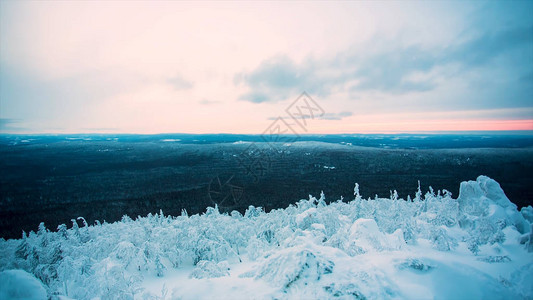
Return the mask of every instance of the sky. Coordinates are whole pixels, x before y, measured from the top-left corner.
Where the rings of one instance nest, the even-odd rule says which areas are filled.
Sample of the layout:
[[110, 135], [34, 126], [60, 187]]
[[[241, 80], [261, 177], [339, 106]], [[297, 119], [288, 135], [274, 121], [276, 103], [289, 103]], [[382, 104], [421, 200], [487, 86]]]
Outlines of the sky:
[[9, 133], [229, 133], [260, 134], [274, 127], [288, 129], [297, 133], [358, 133], [475, 130], [533, 130], [533, 1], [475, 2], [443, 1], [272, 2], [82, 1], [0, 1], [0, 132]]

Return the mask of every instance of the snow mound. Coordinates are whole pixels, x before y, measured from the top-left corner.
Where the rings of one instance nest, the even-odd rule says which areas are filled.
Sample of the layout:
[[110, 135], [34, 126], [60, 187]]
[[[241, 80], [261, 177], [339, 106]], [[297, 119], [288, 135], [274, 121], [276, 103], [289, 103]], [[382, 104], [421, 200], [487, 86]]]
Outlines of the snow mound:
[[472, 181], [462, 182], [460, 186], [459, 196], [457, 199], [461, 211], [470, 216], [470, 220], [483, 217], [488, 219], [492, 224], [496, 224], [500, 222], [505, 222], [505, 224], [497, 226], [503, 226], [507, 224], [515, 226], [520, 233], [529, 232], [530, 229], [526, 220], [522, 214], [517, 210], [517, 206], [508, 199], [498, 182], [486, 176], [479, 176], [476, 181]]
[[0, 299], [12, 299], [43, 300], [47, 300], [47, 293], [41, 282], [31, 274], [23, 270], [7, 270], [0, 273]]
[[401, 229], [399, 229], [392, 234], [385, 234], [381, 232], [375, 220], [373, 219], [359, 219], [354, 222], [349, 231], [349, 243], [353, 248], [355, 253], [364, 253], [370, 251], [378, 251], [400, 249], [405, 242], [403, 237], [403, 233]]

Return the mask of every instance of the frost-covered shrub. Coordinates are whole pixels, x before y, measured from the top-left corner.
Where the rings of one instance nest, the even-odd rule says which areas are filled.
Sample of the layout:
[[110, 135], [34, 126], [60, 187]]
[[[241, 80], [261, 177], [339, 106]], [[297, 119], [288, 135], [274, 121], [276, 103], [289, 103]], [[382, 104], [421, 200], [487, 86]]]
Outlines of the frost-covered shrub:
[[254, 260], [258, 259], [260, 257], [264, 254], [268, 247], [268, 245], [265, 241], [254, 236], [252, 237], [251, 237], [246, 248], [246, 251], [249, 259]]
[[345, 299], [343, 298], [350, 299], [367, 299], [361, 292], [358, 286], [352, 283], [344, 284], [333, 283], [324, 287], [324, 291], [331, 297], [332, 296], [336, 298]]
[[474, 236], [470, 236], [466, 241], [468, 250], [470, 250], [474, 255], [478, 255], [478, 254], [480, 251], [479, 247], [480, 243], [478, 239]]
[[245, 275], [249, 277], [261, 278], [276, 286], [282, 286], [289, 289], [292, 285], [297, 285], [301, 283], [306, 284], [317, 281], [323, 276], [331, 273], [334, 267], [334, 263], [326, 258], [322, 253], [311, 247], [296, 246], [282, 250], [265, 259], [258, 269]]
[[263, 212], [262, 208], [257, 208], [253, 206], [249, 206], [249, 207], [245, 212], [245, 213], [244, 217], [248, 218], [252, 218], [260, 216]]
[[400, 249], [405, 242], [403, 239], [403, 232], [399, 229], [391, 234], [386, 234], [382, 233], [373, 219], [358, 219], [350, 228], [348, 241], [349, 245], [348, 248], [351, 255], [364, 253], [370, 251], [378, 251]]
[[206, 278], [212, 278], [221, 277], [229, 275], [229, 265], [226, 261], [222, 262], [216, 263], [212, 261], [205, 261], [203, 260], [198, 262], [195, 268], [190, 275], [191, 278], [195, 278], [199, 279]]
[[520, 211], [522, 215], [529, 223], [533, 223], [533, 207], [530, 205], [526, 207], [522, 207], [521, 211]]
[[434, 248], [440, 251], [449, 251], [453, 249], [457, 246], [457, 242], [455, 241], [453, 237], [449, 236], [444, 228], [440, 227], [437, 227], [432, 230], [431, 231], [431, 235], [430, 239], [433, 244]]
[[351, 226], [349, 234], [349, 242], [361, 248], [364, 252], [371, 251], [380, 251], [384, 249], [386, 243], [384, 234], [380, 231], [378, 227], [376, 222], [372, 219], [359, 219]]
[[308, 229], [311, 225], [317, 221], [316, 215], [317, 211], [316, 207], [311, 207], [309, 208], [303, 212], [297, 215], [295, 219], [297, 227], [303, 230]]
[[524, 244], [528, 252], [533, 252], [533, 224], [530, 224], [531, 228], [530, 232], [522, 235], [520, 241], [521, 244]]
[[396, 266], [399, 270], [408, 270], [420, 273], [426, 273], [430, 271], [436, 267], [430, 263], [421, 260], [416, 258], [409, 258], [397, 263]]
[[481, 257], [477, 258], [477, 260], [489, 263], [498, 263], [509, 262], [512, 260], [507, 256], [483, 256], [485, 257]]
[[131, 243], [132, 242], [123, 241], [119, 243], [118, 244], [112, 252], [111, 255], [121, 262], [126, 267], [130, 264], [137, 255], [138, 251], [140, 250]]

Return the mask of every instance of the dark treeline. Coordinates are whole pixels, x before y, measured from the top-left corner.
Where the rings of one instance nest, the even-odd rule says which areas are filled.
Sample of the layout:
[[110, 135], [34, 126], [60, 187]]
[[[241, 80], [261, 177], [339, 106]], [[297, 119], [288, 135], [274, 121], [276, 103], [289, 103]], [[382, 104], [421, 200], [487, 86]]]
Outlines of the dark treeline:
[[509, 198], [520, 207], [532, 204], [533, 194], [528, 185], [533, 181], [533, 152], [532, 148], [464, 149], [385, 149], [326, 143], [298, 143], [288, 146], [263, 143], [215, 143], [191, 144], [174, 142], [98, 140], [94, 141], [66, 140], [49, 143], [20, 142], [15, 145], [6, 143], [0, 144], [0, 236], [6, 238], [19, 238], [22, 231], [36, 230], [39, 223], [44, 221], [48, 228], [55, 229], [59, 225], [81, 216], [91, 223], [97, 220], [111, 222], [119, 220], [125, 213], [133, 218], [162, 210], [165, 214], [178, 215], [184, 208], [191, 214], [204, 212], [206, 207], [218, 204], [222, 211], [237, 210], [243, 212], [249, 205], [262, 206], [267, 210], [285, 207], [311, 194], [318, 197], [321, 191], [325, 193], [327, 202], [343, 198], [347, 201], [353, 199], [353, 186], [356, 181], [364, 198], [389, 197], [391, 190], [397, 190], [400, 197], [414, 196], [420, 181], [424, 194], [430, 185], [436, 190], [447, 189], [457, 198], [460, 181], [475, 180], [478, 175], [486, 175], [499, 182]]

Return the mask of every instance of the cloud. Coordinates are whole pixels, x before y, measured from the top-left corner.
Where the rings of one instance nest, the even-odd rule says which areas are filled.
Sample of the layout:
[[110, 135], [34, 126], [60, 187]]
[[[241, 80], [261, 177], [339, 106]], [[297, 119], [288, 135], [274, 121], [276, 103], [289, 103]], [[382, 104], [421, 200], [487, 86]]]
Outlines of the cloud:
[[[481, 66], [487, 63], [501, 55], [516, 48], [523, 46], [531, 46], [533, 42], [533, 26], [508, 28], [498, 32], [486, 32], [479, 36], [471, 39], [461, 44], [444, 51], [442, 62], [457, 62], [466, 67], [474, 67]], [[525, 57], [523, 62], [531, 64], [531, 55]]]
[[429, 72], [434, 66], [435, 57], [429, 52], [412, 47], [405, 49], [396, 49], [367, 56], [349, 53], [342, 53], [332, 60], [325, 59], [321, 61], [311, 60], [298, 64], [286, 57], [269, 59], [264, 62], [256, 69], [247, 73], [239, 74], [236, 83], [245, 85], [250, 91], [241, 96], [239, 99], [255, 103], [284, 101], [289, 97], [304, 90], [318, 96], [328, 96], [335, 89], [354, 91], [364, 91], [375, 90], [386, 93], [397, 94], [419, 91], [427, 91], [433, 89], [435, 85], [431, 80], [416, 80], [409, 79], [409, 75], [418, 72]]
[[343, 112], [335, 113], [325, 113], [321, 118], [321, 119], [328, 120], [342, 120], [343, 118], [352, 116], [353, 114], [352, 112], [344, 111]]
[[[416, 81], [409, 79], [410, 75], [417, 72], [428, 73], [435, 65], [436, 59], [432, 51], [424, 50], [416, 46], [409, 46], [411, 47], [391, 49], [384, 52], [374, 54], [368, 57], [352, 56], [348, 56], [347, 61], [351, 63], [356, 72], [340, 79], [345, 80], [355, 79], [359, 82], [350, 87], [350, 91], [371, 90], [376, 90], [387, 93], [395, 94], [400, 93], [428, 91], [434, 88], [434, 83], [428, 79]], [[338, 82], [342, 85], [342, 80]]]
[[21, 127], [15, 124], [20, 124], [22, 120], [16, 119], [4, 118], [0, 118], [0, 132], [22, 132], [26, 130], [28, 128]]
[[222, 102], [218, 101], [204, 99], [200, 101], [199, 100], [199, 104], [206, 105], [218, 104]]
[[[239, 99], [256, 103], [281, 101], [304, 90], [319, 96], [328, 96], [335, 90], [348, 90], [351, 94], [372, 91], [392, 95], [426, 92], [436, 89], [441, 82], [474, 71], [479, 72], [480, 76], [502, 76], [506, 73], [518, 74], [518, 79], [531, 77], [533, 42], [533, 27], [520, 25], [499, 30], [489, 30], [482, 33], [475, 32], [469, 33], [469, 37], [450, 45], [426, 47], [417, 44], [404, 46], [397, 41], [376, 41], [366, 44], [364, 51], [360, 49], [352, 49], [340, 53], [333, 58], [308, 59], [298, 64], [287, 56], [276, 56], [263, 61], [255, 70], [238, 74], [234, 83], [246, 86], [250, 90]], [[493, 67], [495, 61], [503, 56], [506, 60], [505, 66]], [[443, 72], [442, 68], [460, 66], [459, 72]]]
[[[268, 102], [272, 101], [273, 102], [278, 101], [284, 99], [279, 99], [283, 97], [283, 96], [280, 97], [278, 93], [276, 97], [275, 100], [266, 93], [258, 92], [257, 91], [253, 92], [247, 93], [239, 97], [239, 100], [250, 101], [248, 102], [257, 103]], [[272, 94], [272, 93], [273, 92], [269, 93]]]
[[190, 82], [182, 78], [181, 76], [177, 75], [173, 77], [168, 79], [167, 78], [167, 83], [171, 85], [177, 90], [182, 90], [189, 89], [193, 87], [193, 84]]
[[0, 111], [9, 117], [34, 121], [51, 120], [63, 120], [83, 118], [87, 114], [100, 105], [105, 99], [129, 90], [147, 81], [144, 76], [118, 74], [111, 72], [89, 72], [79, 75], [62, 78], [47, 79], [39, 77], [32, 73], [8, 64], [3, 64], [0, 70], [0, 82], [2, 87], [0, 91]]
[[252, 88], [252, 92], [242, 95], [239, 99], [255, 103], [268, 102], [274, 102], [284, 100], [296, 91], [297, 88], [305, 87], [310, 85], [313, 69], [309, 66], [301, 65], [297, 65], [287, 56], [276, 56], [262, 62], [258, 68], [252, 72], [237, 74], [234, 81], [237, 85], [243, 83]]
[[6, 118], [0, 118], [0, 127], [7, 127], [18, 122], [18, 120]]
[[[341, 120], [344, 118], [352, 116], [353, 114], [352, 112], [344, 111], [337, 113], [324, 113], [323, 116], [317, 118], [317, 119], [324, 120]], [[289, 116], [278, 116], [274, 117], [269, 117], [268, 120], [286, 119], [291, 120], [289, 119], [293, 119]], [[313, 119], [312, 116], [308, 115], [304, 115], [300, 117], [306, 119]]]
[[[287, 104], [304, 91], [315, 97], [328, 112], [353, 111], [359, 118], [350, 118], [334, 113], [324, 115], [332, 122], [330, 127], [323, 121], [319, 123], [330, 131], [343, 129], [360, 122], [360, 117], [376, 113], [407, 114], [413, 112], [494, 110], [494, 117], [527, 116], [521, 109], [533, 107], [533, 75], [532, 2], [410, 3], [413, 4], [346, 2], [336, 5], [302, 3], [290, 5], [279, 3], [253, 5], [249, 7], [227, 4], [205, 7], [174, 2], [154, 6], [143, 2], [133, 4], [88, 2], [72, 5], [65, 2], [1, 2], [0, 37], [2, 48], [0, 59], [0, 117], [25, 120], [18, 125], [28, 127], [30, 131], [50, 132], [55, 128], [73, 131], [99, 127], [134, 132], [186, 131], [190, 132], [249, 131], [261, 132], [263, 125], [254, 123], [283, 111], [283, 107], [269, 104], [283, 100]], [[502, 108], [516, 109], [504, 114]]]

